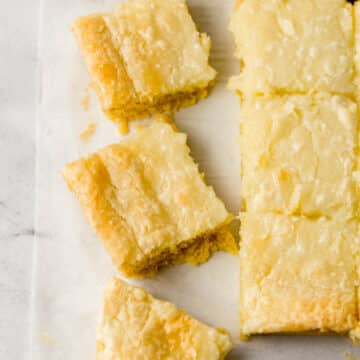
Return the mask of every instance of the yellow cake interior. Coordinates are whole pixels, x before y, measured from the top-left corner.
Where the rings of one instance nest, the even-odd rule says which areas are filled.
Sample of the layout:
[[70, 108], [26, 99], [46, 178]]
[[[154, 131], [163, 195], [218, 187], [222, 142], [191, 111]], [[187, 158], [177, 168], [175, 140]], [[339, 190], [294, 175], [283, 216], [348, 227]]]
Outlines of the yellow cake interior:
[[238, 248], [233, 236], [226, 226], [226, 227], [207, 234], [204, 234], [183, 243], [181, 243], [171, 248], [164, 249], [160, 252], [156, 252], [145, 259], [135, 264], [124, 269], [124, 273], [129, 277], [133, 277], [137, 278], [148, 277], [155, 274], [163, 268], [168, 266], [186, 263], [193, 265], [198, 265], [205, 262], [210, 258], [212, 254], [218, 251], [225, 251], [233, 254], [237, 254]]

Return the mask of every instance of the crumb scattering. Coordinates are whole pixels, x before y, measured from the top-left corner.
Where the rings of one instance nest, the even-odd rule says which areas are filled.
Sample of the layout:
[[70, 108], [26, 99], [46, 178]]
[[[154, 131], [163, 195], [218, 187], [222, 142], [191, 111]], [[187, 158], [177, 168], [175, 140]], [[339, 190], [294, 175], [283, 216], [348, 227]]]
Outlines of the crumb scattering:
[[46, 344], [51, 345], [53, 344], [53, 340], [51, 336], [49, 334], [45, 333], [39, 333], [38, 336], [39, 341]]
[[122, 119], [120, 122], [120, 124], [118, 130], [121, 135], [127, 135], [129, 133], [129, 129], [128, 122], [126, 119]]
[[83, 131], [82, 131], [80, 135], [80, 139], [83, 141], [87, 141], [94, 133], [96, 129], [96, 125], [97, 126], [95, 122], [92, 121], [88, 123], [87, 128]]

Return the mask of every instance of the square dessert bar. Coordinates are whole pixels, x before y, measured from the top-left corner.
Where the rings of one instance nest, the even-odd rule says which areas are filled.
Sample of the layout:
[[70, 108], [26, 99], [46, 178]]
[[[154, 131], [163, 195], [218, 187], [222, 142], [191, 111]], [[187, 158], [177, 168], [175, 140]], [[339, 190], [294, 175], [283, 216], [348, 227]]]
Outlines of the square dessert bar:
[[236, 45], [236, 56], [241, 59], [242, 69], [241, 74], [230, 81], [230, 87], [243, 95], [298, 92], [327, 91], [350, 95], [353, 91], [353, 30], [352, 5], [345, 0], [267, 0], [237, 0], [230, 24], [230, 29], [233, 34]]
[[287, 214], [352, 218], [354, 214], [355, 193], [352, 178], [355, 162], [355, 147], [357, 143], [357, 107], [354, 102], [344, 96], [319, 93], [315, 95], [264, 96], [246, 99], [243, 103], [240, 122], [242, 161], [242, 193], [246, 210], [252, 212], [273, 212]]
[[92, 15], [78, 18], [72, 26], [82, 52], [95, 89], [105, 113], [114, 121], [140, 119], [155, 113], [176, 110], [181, 107], [193, 104], [200, 99], [206, 97], [217, 73], [208, 64], [210, 45], [210, 39], [206, 34], [198, 32], [189, 12], [185, 0], [131, 0], [119, 5], [113, 13]]
[[271, 214], [242, 213], [240, 264], [240, 310], [241, 334], [246, 335], [261, 333], [314, 331], [331, 331], [339, 333], [349, 333], [355, 337], [359, 330], [359, 322], [357, 304], [357, 292], [359, 276], [356, 271], [356, 254], [359, 250], [358, 222], [347, 222], [322, 218], [316, 220], [300, 217]]
[[191, 317], [171, 303], [156, 299], [149, 294], [144, 289], [126, 284], [118, 279], [114, 278], [104, 294], [104, 302], [97, 334], [97, 343], [96, 360], [113, 360], [117, 359], [140, 360], [170, 359], [203, 360], [222, 360], [231, 349], [232, 345], [229, 335], [223, 330], [209, 327]]
[[238, 246], [226, 226], [232, 219], [221, 200], [216, 195], [213, 189], [205, 184], [203, 177], [189, 154], [190, 150], [186, 144], [186, 135], [175, 131], [169, 124], [155, 122], [150, 126], [139, 131], [121, 143], [108, 146], [87, 157], [71, 163], [64, 168], [63, 174], [69, 187], [76, 195], [82, 206], [86, 216], [97, 233], [102, 239], [116, 266], [128, 277], [140, 277], [152, 275], [158, 268], [169, 264], [186, 262], [197, 264], [206, 261], [211, 253], [220, 249], [236, 252]]

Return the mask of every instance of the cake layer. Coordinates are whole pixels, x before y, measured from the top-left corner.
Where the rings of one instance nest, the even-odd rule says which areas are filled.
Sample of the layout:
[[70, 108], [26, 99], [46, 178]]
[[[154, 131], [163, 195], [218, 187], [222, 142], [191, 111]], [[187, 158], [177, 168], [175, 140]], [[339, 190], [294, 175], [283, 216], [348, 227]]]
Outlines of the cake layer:
[[156, 299], [143, 289], [129, 285], [117, 279], [113, 279], [104, 296], [104, 301], [97, 336], [97, 349], [96, 360], [128, 359], [135, 360], [154, 359], [223, 360], [232, 347], [231, 339], [225, 331], [207, 326], [191, 317], [171, 303]]
[[332, 331], [340, 333], [350, 332], [358, 326], [357, 292], [358, 278], [356, 273], [357, 261], [355, 254], [359, 251], [359, 238], [358, 223], [354, 221], [346, 222], [321, 218], [314, 220], [303, 217], [297, 217], [269, 214], [242, 213], [240, 264], [240, 325], [242, 334], [247, 335], [258, 333], [311, 331]]
[[173, 113], [181, 108], [196, 104], [198, 101], [207, 97], [212, 89], [214, 83], [209, 83], [208, 87], [200, 88], [190, 92], [179, 92], [175, 94], [156, 98], [152, 101], [148, 101], [138, 102], [131, 104], [127, 107], [117, 107], [109, 109], [105, 111], [109, 118], [116, 122], [123, 120], [128, 120], [139, 119], [149, 117], [153, 114]]
[[[232, 252], [236, 251], [236, 245], [231, 235], [222, 228], [233, 218], [227, 211], [223, 203], [216, 195], [213, 189], [206, 185], [196, 165], [189, 154], [190, 151], [186, 144], [186, 135], [175, 131], [168, 124], [156, 122], [148, 127], [138, 132], [121, 143], [108, 146], [87, 157], [71, 163], [64, 168], [63, 174], [71, 190], [75, 193], [83, 208], [86, 216], [95, 230], [102, 239], [115, 264], [128, 276], [143, 276], [152, 274], [161, 265], [181, 261], [198, 262], [205, 261], [213, 249], [225, 248]], [[197, 249], [199, 261], [187, 250], [196, 248], [201, 242], [204, 246], [205, 256], [203, 251]]]
[[353, 30], [352, 5], [344, 0], [266, 0], [237, 0], [231, 21], [230, 28], [236, 42], [236, 56], [241, 59], [242, 67], [242, 73], [231, 80], [230, 87], [245, 95], [277, 93], [324, 91], [346, 94], [352, 94], [354, 89], [352, 82], [354, 74], [353, 69]]
[[357, 107], [354, 102], [343, 96], [320, 93], [316, 95], [263, 96], [247, 99], [242, 103], [241, 121], [242, 183], [242, 194], [245, 204], [244, 208], [251, 212], [272, 212], [288, 214], [350, 218], [354, 216], [355, 193], [352, 178], [355, 162], [355, 149], [357, 142]]

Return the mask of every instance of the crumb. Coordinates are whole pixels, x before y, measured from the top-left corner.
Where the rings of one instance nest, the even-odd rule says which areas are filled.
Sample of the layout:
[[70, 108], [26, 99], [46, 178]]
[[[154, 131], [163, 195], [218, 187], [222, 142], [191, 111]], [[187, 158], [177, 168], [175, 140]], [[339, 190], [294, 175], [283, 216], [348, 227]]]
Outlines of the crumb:
[[82, 106], [85, 111], [88, 111], [89, 109], [89, 99], [90, 101], [89, 93], [88, 88], [89, 90], [88, 86], [86, 89], [85, 87], [84, 95], [82, 99]]
[[241, 341], [246, 341], [244, 342], [249, 341], [249, 336], [247, 335], [243, 335], [245, 334], [240, 333], [238, 337]]
[[43, 343], [48, 345], [52, 345], [53, 344], [53, 340], [51, 336], [49, 334], [45, 333], [39, 333], [37, 336], [38, 340]]
[[128, 134], [129, 130], [128, 121], [126, 119], [122, 119], [120, 122], [120, 124], [118, 130], [121, 135], [125, 135]]
[[83, 141], [87, 141], [94, 133], [96, 129], [96, 123], [92, 121], [88, 123], [87, 128], [83, 131], [82, 131], [80, 135], [80, 139]]

